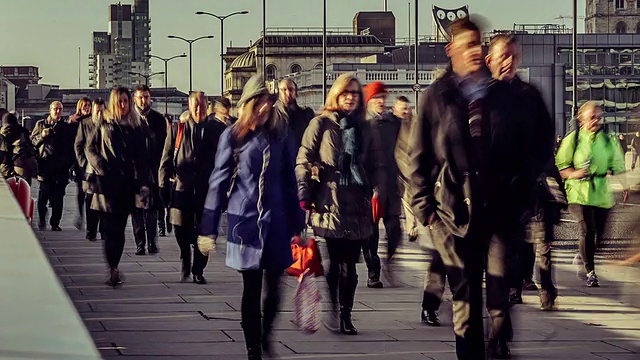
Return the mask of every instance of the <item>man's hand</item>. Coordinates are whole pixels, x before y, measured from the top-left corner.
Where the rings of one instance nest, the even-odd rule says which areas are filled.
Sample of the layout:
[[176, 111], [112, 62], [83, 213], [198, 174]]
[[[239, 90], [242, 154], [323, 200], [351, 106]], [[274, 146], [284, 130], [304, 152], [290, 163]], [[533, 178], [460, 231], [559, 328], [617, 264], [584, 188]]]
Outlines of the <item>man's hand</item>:
[[43, 138], [49, 136], [51, 133], [51, 129], [44, 129], [41, 134], [41, 135]]
[[626, 203], [628, 201], [629, 197], [629, 190], [623, 190], [623, 202]]
[[585, 178], [588, 174], [588, 170], [586, 169], [577, 169], [571, 172], [570, 179], [581, 179]]
[[209, 236], [199, 236], [197, 240], [197, 245], [198, 249], [203, 255], [208, 256], [211, 251], [215, 251], [216, 247], [216, 242], [217, 236], [213, 235]]

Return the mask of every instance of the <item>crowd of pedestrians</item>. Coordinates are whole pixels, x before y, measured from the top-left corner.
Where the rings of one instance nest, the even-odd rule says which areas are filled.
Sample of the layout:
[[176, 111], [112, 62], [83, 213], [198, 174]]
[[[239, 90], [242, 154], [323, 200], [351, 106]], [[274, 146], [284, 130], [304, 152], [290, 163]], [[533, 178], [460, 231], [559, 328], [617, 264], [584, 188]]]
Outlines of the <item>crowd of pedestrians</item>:
[[[509, 343], [514, 335], [509, 307], [522, 302], [522, 290], [539, 290], [541, 310], [554, 310], [558, 292], [552, 281], [551, 248], [553, 229], [565, 208], [579, 221], [579, 273], [589, 287], [600, 286], [593, 257], [614, 201], [607, 175], [625, 172], [626, 139], [609, 138], [601, 129], [602, 110], [592, 101], [581, 106], [577, 117], [580, 127], [565, 137], [554, 138], [555, 126], [539, 91], [516, 76], [520, 55], [514, 36], [497, 35], [483, 55], [480, 30], [467, 18], [453, 22], [446, 50], [451, 61], [447, 71], [425, 91], [414, 117], [407, 97], [393, 98], [393, 108], [386, 109], [389, 93], [383, 82], [362, 83], [354, 74], [344, 73], [335, 80], [319, 113], [297, 104], [297, 84], [289, 78], [278, 83], [278, 96], [270, 93], [259, 75], [249, 79], [236, 106], [238, 118], [231, 117], [231, 102], [223, 97], [209, 104], [204, 93], [196, 90], [189, 95], [188, 108], [174, 123], [151, 107], [152, 90], [145, 86], [112, 89], [108, 102], [81, 98], [73, 115], [64, 120], [62, 102], [51, 102], [48, 118], [38, 121], [30, 135], [13, 114], [3, 111], [0, 135], [0, 172], [4, 177], [17, 176], [38, 180], [38, 227], [45, 231], [48, 208], [50, 230], [59, 232], [66, 188], [71, 178], [77, 184], [78, 230], [86, 226], [87, 240], [103, 239], [108, 286], [118, 287], [125, 280], [119, 266], [125, 244], [125, 229], [130, 216], [138, 256], [159, 253], [158, 238], [174, 231], [182, 263], [180, 281], [207, 284], [204, 273], [210, 251], [216, 251], [222, 216], [227, 216], [226, 265], [240, 272], [243, 283], [241, 318], [249, 360], [272, 354], [270, 340], [280, 301], [280, 276], [293, 262], [289, 241], [308, 227], [326, 243], [329, 263], [326, 273], [330, 310], [322, 321], [329, 330], [347, 335], [359, 334], [351, 316], [359, 280], [356, 266], [362, 254], [367, 266], [367, 288], [394, 286], [393, 265], [404, 231], [424, 249], [428, 260], [420, 318], [428, 326], [441, 326], [438, 313], [447, 281], [451, 289], [456, 352], [459, 359], [511, 358]], [[387, 251], [383, 261], [378, 254], [381, 219], [386, 231]], [[487, 346], [483, 328], [483, 287], [490, 321]], [[640, 148], [640, 134], [630, 142], [634, 169]], [[532, 280], [535, 261], [540, 271], [538, 285]]]

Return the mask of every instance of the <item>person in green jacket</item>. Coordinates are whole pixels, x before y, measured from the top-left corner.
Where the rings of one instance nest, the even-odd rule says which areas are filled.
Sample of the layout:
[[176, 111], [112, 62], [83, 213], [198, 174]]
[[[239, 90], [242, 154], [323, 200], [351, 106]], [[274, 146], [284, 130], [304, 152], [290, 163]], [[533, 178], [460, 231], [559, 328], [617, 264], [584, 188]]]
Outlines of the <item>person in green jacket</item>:
[[[609, 137], [603, 132], [601, 127], [602, 109], [590, 100], [579, 108], [578, 114], [579, 130], [578, 139], [576, 139], [576, 131], [569, 133], [561, 143], [556, 156], [556, 164], [565, 183], [566, 192], [570, 211], [577, 220], [580, 227], [579, 242], [579, 253], [586, 272], [586, 283], [588, 287], [600, 287], [595, 270], [594, 257], [597, 245], [602, 239], [604, 230], [610, 209], [615, 205], [615, 200], [609, 184], [608, 175], [617, 175], [625, 172], [624, 158], [617, 139]], [[624, 198], [628, 197], [628, 191], [624, 190]], [[626, 183], [622, 185], [626, 190]]]

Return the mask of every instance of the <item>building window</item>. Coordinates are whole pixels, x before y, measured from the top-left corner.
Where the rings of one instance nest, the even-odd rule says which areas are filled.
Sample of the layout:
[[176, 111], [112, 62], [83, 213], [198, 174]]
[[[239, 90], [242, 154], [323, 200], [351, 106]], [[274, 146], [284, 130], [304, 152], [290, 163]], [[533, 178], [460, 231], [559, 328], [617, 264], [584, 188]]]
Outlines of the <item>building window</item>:
[[616, 24], [616, 33], [619, 34], [623, 34], [627, 32], [627, 26], [625, 22], [621, 21]]
[[276, 66], [272, 64], [271, 64], [266, 67], [266, 81], [273, 80], [276, 78]]
[[314, 69], [321, 69], [323, 68], [323, 64], [321, 63], [317, 63], [314, 67]]
[[616, 9], [624, 9], [625, 7], [625, 0], [617, 0], [615, 1], [616, 5]]
[[290, 68], [290, 73], [292, 74], [296, 74], [302, 72], [302, 67], [298, 64], [292, 64]]

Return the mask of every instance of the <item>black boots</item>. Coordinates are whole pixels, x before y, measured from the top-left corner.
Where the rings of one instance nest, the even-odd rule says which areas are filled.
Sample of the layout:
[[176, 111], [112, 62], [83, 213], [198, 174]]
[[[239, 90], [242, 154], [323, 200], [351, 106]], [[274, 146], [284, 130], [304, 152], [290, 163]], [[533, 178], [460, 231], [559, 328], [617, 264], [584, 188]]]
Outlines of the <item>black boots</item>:
[[421, 322], [430, 326], [437, 327], [441, 325], [438, 315], [436, 311], [425, 310], [421, 310]]

